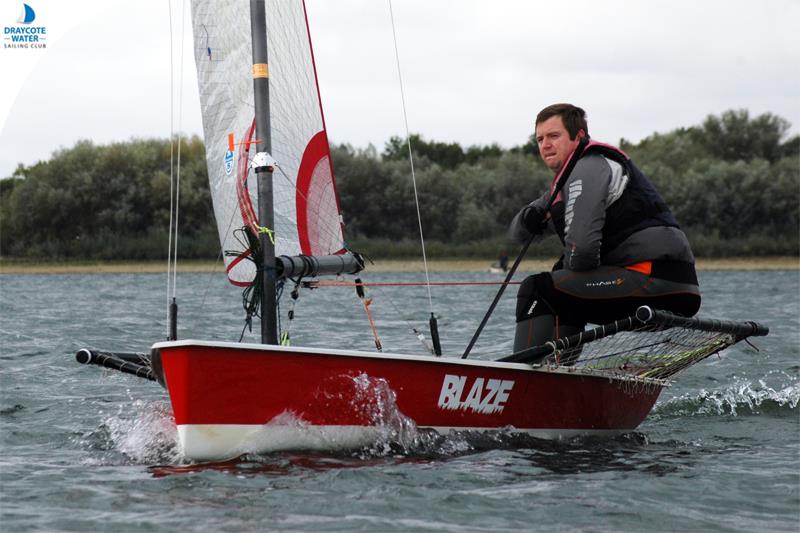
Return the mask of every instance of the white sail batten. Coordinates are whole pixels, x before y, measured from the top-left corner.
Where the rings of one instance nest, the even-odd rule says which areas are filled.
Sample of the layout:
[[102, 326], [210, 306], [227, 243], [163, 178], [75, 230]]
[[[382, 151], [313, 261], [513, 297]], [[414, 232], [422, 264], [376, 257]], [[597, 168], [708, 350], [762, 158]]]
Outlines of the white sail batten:
[[[271, 155], [276, 162], [273, 180], [274, 229], [276, 256], [340, 254], [344, 248], [341, 217], [317, 82], [303, 0], [266, 0], [271, 140]], [[256, 152], [264, 149], [255, 137], [249, 1], [245, 0], [192, 0], [192, 26], [210, 187], [222, 250], [235, 250], [240, 256], [225, 256], [229, 280], [236, 285], [248, 285], [256, 275], [253, 261], [242, 260], [247, 253], [247, 243], [234, 233], [246, 226], [257, 231], [257, 184], [250, 163]]]

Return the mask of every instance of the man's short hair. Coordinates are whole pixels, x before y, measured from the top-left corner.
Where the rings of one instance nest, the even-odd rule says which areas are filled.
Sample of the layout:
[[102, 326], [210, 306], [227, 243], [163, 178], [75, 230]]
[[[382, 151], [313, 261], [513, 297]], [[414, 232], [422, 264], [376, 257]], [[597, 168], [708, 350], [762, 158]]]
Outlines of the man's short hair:
[[582, 108], [566, 103], [558, 103], [546, 107], [539, 112], [536, 118], [535, 126], [549, 119], [554, 116], [561, 116], [564, 125], [569, 134], [571, 140], [574, 140], [579, 131], [583, 129], [588, 138], [588, 126], [585, 112]]

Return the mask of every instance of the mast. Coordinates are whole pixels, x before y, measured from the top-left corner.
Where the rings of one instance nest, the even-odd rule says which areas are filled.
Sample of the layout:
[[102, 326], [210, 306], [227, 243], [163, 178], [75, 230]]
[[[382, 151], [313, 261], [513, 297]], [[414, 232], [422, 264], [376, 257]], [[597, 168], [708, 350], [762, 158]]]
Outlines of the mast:
[[[270, 118], [269, 111], [269, 94], [265, 5], [264, 0], [251, 0], [250, 4], [253, 64], [252, 71], [254, 87], [255, 107], [257, 161], [264, 161], [255, 168], [258, 186], [258, 217], [260, 226], [270, 231], [274, 230], [272, 167], [257, 154], [271, 152]], [[275, 248], [270, 234], [262, 231], [259, 236], [262, 253], [262, 262], [256, 275], [261, 277], [263, 290], [261, 300], [261, 342], [265, 344], [278, 344], [276, 308], [275, 261]]]

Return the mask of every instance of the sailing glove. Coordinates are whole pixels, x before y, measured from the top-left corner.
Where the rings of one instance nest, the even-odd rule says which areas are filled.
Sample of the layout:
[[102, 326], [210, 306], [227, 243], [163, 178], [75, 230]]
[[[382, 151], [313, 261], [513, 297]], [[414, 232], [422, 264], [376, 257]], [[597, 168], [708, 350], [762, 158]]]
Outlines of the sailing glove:
[[532, 205], [528, 205], [524, 210], [521, 217], [523, 224], [527, 231], [534, 235], [541, 235], [547, 224], [545, 220], [545, 213], [542, 209]]

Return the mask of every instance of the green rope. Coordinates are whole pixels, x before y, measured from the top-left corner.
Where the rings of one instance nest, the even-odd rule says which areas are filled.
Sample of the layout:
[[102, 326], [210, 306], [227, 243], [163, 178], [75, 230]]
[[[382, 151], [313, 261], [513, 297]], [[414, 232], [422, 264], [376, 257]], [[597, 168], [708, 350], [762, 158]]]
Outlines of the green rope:
[[258, 226], [258, 230], [259, 234], [267, 234], [272, 244], [275, 245], [274, 232], [274, 230], [272, 230], [266, 227]]
[[280, 340], [280, 345], [283, 346], [290, 346], [290, 341], [289, 332], [285, 331], [281, 333]]

